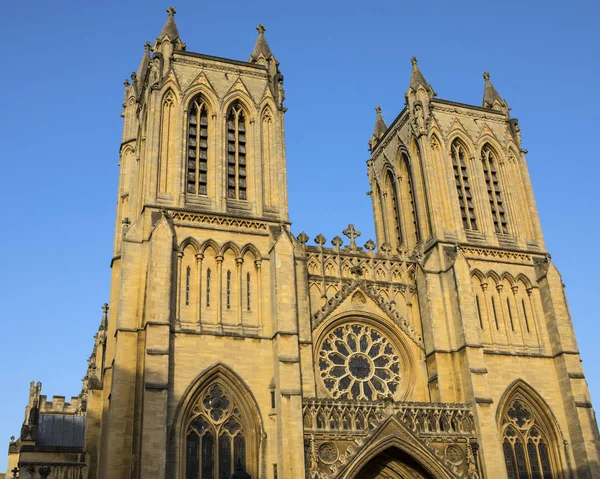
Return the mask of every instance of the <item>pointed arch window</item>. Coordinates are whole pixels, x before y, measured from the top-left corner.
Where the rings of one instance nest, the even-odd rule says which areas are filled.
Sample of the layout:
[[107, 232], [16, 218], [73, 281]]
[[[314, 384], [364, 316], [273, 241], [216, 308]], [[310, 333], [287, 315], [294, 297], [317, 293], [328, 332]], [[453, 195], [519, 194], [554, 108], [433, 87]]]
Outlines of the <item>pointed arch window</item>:
[[390, 230], [390, 236], [394, 236], [389, 240], [393, 245], [398, 246], [403, 243], [403, 239], [401, 226], [400, 207], [397, 194], [397, 185], [393, 174], [391, 170], [388, 170], [387, 175], [388, 184], [387, 191], [389, 198], [388, 204], [390, 211], [387, 213], [392, 215], [393, 226]]
[[544, 430], [544, 425], [533, 407], [520, 396], [509, 401], [502, 418], [503, 424], [503, 450], [508, 479], [554, 479], [552, 461], [549, 452], [550, 437]]
[[227, 198], [232, 199], [247, 200], [247, 195], [246, 130], [246, 118], [243, 110], [238, 102], [234, 102], [228, 109], [227, 118], [227, 156], [228, 160], [227, 169]]
[[230, 477], [236, 467], [241, 466], [246, 470], [247, 462], [247, 433], [240, 408], [233, 396], [227, 389], [220, 384], [213, 384], [199, 398], [193, 408], [191, 417], [188, 421], [186, 433], [186, 446], [185, 475], [186, 479], [226, 479]]
[[420, 240], [418, 224], [415, 206], [415, 192], [414, 192], [409, 158], [406, 154], [402, 154], [400, 162], [399, 188], [400, 190], [400, 200], [403, 210], [400, 212], [404, 214], [405, 246], [412, 247], [416, 245]]
[[202, 97], [198, 97], [191, 103], [188, 114], [187, 160], [186, 183], [186, 193], [192, 195], [198, 195], [207, 196], [208, 190], [208, 109], [206, 104]]
[[495, 155], [489, 145], [485, 145], [481, 151], [481, 157], [488, 195], [494, 225], [496, 233], [508, 234], [507, 221], [503, 202], [500, 189], [496, 161]]
[[451, 146], [451, 154], [455, 180], [455, 184], [457, 191], [463, 226], [465, 230], [478, 230], [475, 213], [475, 209], [471, 190], [466, 162], [467, 155], [465, 149], [458, 140], [454, 140]]

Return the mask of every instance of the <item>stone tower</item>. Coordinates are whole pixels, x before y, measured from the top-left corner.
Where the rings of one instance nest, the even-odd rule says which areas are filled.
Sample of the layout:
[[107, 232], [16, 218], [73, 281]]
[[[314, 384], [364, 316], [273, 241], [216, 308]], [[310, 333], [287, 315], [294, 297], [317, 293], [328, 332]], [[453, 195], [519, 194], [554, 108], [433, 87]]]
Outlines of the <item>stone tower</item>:
[[[283, 77], [260, 24], [256, 44], [248, 63], [187, 52], [175, 25], [174, 10], [170, 8], [165, 26], [151, 48], [148, 44], [139, 68], [125, 88], [123, 140], [120, 157], [120, 180], [110, 318], [106, 348], [106, 369], [97, 401], [88, 401], [88, 411], [95, 407], [102, 426], [97, 432], [97, 464], [90, 463], [90, 471], [97, 470], [98, 477], [184, 477], [187, 428], [194, 428], [195, 440], [214, 451], [216, 464], [209, 466], [202, 455], [194, 459], [204, 474], [207, 467], [219, 468], [227, 478], [239, 461], [254, 478], [266, 461], [279, 464], [282, 473], [303, 470], [300, 380], [298, 357], [299, 333], [296, 316], [298, 299], [294, 279], [294, 242], [289, 233], [284, 140]], [[193, 427], [188, 420], [197, 413], [201, 403], [211, 415], [197, 417]], [[206, 434], [204, 420], [213, 421], [210, 440]]]
[[283, 75], [259, 24], [256, 45], [247, 63], [188, 52], [179, 34], [171, 7], [164, 27], [153, 45], [147, 43], [138, 71], [125, 82], [124, 119], [110, 305], [105, 305], [81, 393], [67, 404], [62, 396], [49, 402], [33, 382], [21, 435], [9, 445], [9, 465], [22, 478], [152, 478], [228, 479], [233, 473], [258, 479], [321, 479], [600, 478], [598, 432], [560, 276], [545, 249], [518, 124], [486, 74], [482, 107], [440, 100], [413, 60], [405, 107], [388, 127], [378, 106], [367, 165], [377, 238], [357, 244], [361, 233], [352, 225], [329, 241], [319, 233], [310, 246], [307, 233], [290, 234], [286, 186]]

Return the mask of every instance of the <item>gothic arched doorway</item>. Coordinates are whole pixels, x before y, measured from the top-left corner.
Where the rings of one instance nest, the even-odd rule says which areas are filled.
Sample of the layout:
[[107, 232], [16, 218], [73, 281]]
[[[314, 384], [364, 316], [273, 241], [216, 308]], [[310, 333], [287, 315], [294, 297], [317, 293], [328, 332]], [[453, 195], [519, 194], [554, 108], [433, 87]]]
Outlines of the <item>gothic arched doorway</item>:
[[354, 478], [367, 479], [436, 479], [432, 475], [423, 468], [420, 464], [407, 454], [397, 448], [393, 447], [383, 451], [370, 460], [358, 473]]

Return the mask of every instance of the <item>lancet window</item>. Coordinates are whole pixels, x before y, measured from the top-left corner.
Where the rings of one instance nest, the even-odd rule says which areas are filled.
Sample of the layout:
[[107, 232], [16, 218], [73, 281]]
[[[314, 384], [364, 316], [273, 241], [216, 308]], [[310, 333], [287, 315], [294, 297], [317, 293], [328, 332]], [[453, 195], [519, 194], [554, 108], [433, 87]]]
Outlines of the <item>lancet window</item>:
[[507, 221], [499, 184], [495, 155], [491, 148], [487, 144], [482, 148], [481, 157], [488, 195], [495, 231], [498, 233], [508, 234]]
[[239, 103], [237, 101], [229, 107], [227, 115], [227, 146], [228, 150], [227, 155], [228, 160], [227, 169], [227, 198], [243, 200], [247, 200], [247, 181], [246, 120], [244, 112]]
[[227, 271], [226, 276], [226, 306], [227, 310], [231, 309], [231, 271]]
[[211, 303], [211, 269], [209, 268], [206, 273], [206, 307], [210, 307]]
[[457, 191], [463, 226], [465, 230], [478, 230], [475, 212], [475, 208], [471, 190], [466, 162], [467, 155], [465, 149], [459, 141], [455, 140], [451, 146], [451, 154], [455, 180], [455, 184]]
[[503, 416], [503, 450], [505, 462], [509, 479], [554, 479], [551, 452], [551, 440], [533, 407], [526, 401], [519, 397], [510, 401]]
[[186, 440], [186, 458], [185, 462], [186, 472], [185, 479], [228, 479], [237, 466], [246, 469], [247, 455], [247, 433], [245, 429], [241, 411], [232, 394], [223, 386], [217, 383], [209, 387], [199, 398], [197, 402], [193, 407], [191, 417], [187, 423]]
[[397, 193], [397, 185], [393, 175], [392, 171], [388, 171], [387, 176], [387, 189], [389, 214], [392, 218], [393, 226], [390, 230], [390, 242], [397, 247], [403, 243], [401, 224], [400, 209]]
[[198, 96], [191, 104], [188, 115], [187, 159], [186, 186], [186, 194], [207, 196], [208, 178], [208, 110], [203, 98]]
[[251, 311], [251, 276], [249, 272], [246, 275], [246, 301], [247, 311]]

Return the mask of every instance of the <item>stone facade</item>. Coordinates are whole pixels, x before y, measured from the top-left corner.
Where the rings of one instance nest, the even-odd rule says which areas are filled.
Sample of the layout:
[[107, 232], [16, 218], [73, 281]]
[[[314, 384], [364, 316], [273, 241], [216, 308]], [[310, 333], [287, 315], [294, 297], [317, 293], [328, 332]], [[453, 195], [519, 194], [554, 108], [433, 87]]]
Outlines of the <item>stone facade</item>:
[[110, 305], [105, 305], [81, 394], [66, 404], [63, 397], [47, 401], [33, 382], [21, 436], [9, 445], [9, 474], [23, 478], [225, 478], [238, 469], [257, 479], [411, 478], [600, 477], [598, 432], [560, 276], [545, 247], [516, 120], [486, 74], [483, 107], [439, 100], [414, 61], [405, 107], [388, 128], [378, 107], [367, 163], [377, 238], [357, 244], [360, 233], [352, 225], [329, 241], [319, 233], [311, 246], [307, 234], [291, 235], [287, 209], [283, 75], [260, 26], [256, 45], [248, 63], [189, 52], [179, 36], [171, 7], [164, 28], [153, 45], [147, 44], [139, 69], [125, 84], [124, 119]]

